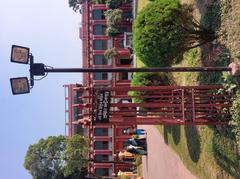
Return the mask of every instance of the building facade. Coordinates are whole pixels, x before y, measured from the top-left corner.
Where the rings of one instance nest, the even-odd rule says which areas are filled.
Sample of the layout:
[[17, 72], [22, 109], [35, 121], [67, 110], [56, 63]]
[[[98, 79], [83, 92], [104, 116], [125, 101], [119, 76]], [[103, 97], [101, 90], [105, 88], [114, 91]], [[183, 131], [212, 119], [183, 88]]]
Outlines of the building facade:
[[[88, 136], [90, 139], [90, 149], [89, 158], [98, 162], [89, 162], [89, 172], [96, 176], [111, 177], [119, 171], [127, 171], [134, 165], [127, 163], [119, 162], [118, 153], [124, 149], [124, 142], [131, 137], [130, 136], [123, 134], [123, 130], [131, 126], [125, 125], [120, 125], [116, 126], [108, 123], [93, 123], [91, 118], [92, 112], [90, 108], [86, 108], [86, 104], [91, 104], [92, 102], [88, 96], [94, 95], [94, 91], [90, 94], [83, 90], [79, 90], [82, 86], [87, 87], [105, 86], [110, 87], [118, 87], [130, 86], [131, 74], [129, 73], [124, 72], [120, 73], [83, 73], [83, 84], [69, 85], [64, 85], [65, 90], [66, 122], [66, 132], [69, 137], [77, 133]], [[81, 8], [82, 18], [82, 24], [80, 28], [80, 39], [82, 40], [83, 68], [116, 68], [120, 67], [128, 68], [132, 67], [133, 63], [131, 48], [132, 16], [132, 2], [123, 3], [118, 7], [122, 12], [122, 20], [118, 28], [119, 32], [113, 36], [108, 36], [107, 33], [108, 24], [104, 14], [109, 8], [107, 8], [106, 4], [95, 4], [92, 2], [87, 0], [83, 0]], [[117, 49], [117, 55], [107, 59], [104, 55], [107, 49]], [[120, 104], [126, 102], [131, 99], [127, 99], [118, 101]]]

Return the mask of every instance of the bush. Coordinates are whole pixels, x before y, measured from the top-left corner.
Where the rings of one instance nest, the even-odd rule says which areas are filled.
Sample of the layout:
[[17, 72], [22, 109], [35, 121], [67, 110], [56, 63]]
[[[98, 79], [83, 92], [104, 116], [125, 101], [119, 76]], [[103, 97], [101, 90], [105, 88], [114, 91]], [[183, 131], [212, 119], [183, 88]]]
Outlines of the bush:
[[231, 121], [228, 123], [230, 124], [232, 128], [232, 132], [235, 134], [237, 143], [238, 143], [238, 149], [240, 153], [240, 94], [238, 91], [238, 93], [235, 100], [234, 99], [233, 104], [231, 108], [230, 109], [231, 117]]
[[152, 3], [149, 3], [138, 15], [134, 23], [134, 29], [133, 27], [134, 35], [134, 48], [137, 55], [140, 59], [145, 65], [153, 67], [160, 66], [168, 66], [172, 64], [176, 58], [187, 50], [194, 48], [204, 43], [212, 41], [216, 38], [215, 33], [212, 32], [200, 27], [199, 23], [193, 20], [192, 13], [192, 8], [188, 5], [181, 5], [178, 0], [159, 0]]
[[162, 86], [169, 85], [172, 83], [171, 78], [170, 76], [165, 73], [147, 73], [143, 72], [145, 73], [134, 73], [131, 83], [131, 86], [160, 86], [158, 85]]
[[119, 34], [120, 32], [118, 29], [118, 28], [112, 26], [108, 26], [110, 27], [107, 27], [106, 31], [106, 35], [110, 36], [108, 37], [113, 37]]
[[[131, 81], [131, 86], [161, 86], [168, 85], [172, 84], [171, 77], [165, 73], [134, 73], [133, 77]], [[143, 91], [129, 91], [128, 94], [130, 96], [142, 96], [147, 95], [147, 92]], [[145, 101], [145, 99], [134, 98], [134, 102], [140, 102], [138, 103]]]
[[107, 8], [112, 9], [117, 9], [121, 4], [121, 0], [106, 0], [106, 4]]
[[119, 25], [122, 21], [122, 10], [118, 9], [111, 9], [107, 10], [104, 14], [106, 18], [107, 22], [107, 25], [113, 27], [118, 27]]
[[239, 77], [235, 77], [231, 75], [228, 73], [223, 73], [223, 83], [224, 89], [219, 90], [220, 93], [225, 91], [233, 94], [233, 101], [232, 105], [230, 109], [231, 119], [229, 123], [230, 127], [231, 125], [231, 130], [232, 132], [235, 136], [238, 147], [239, 153], [240, 151], [240, 79]]

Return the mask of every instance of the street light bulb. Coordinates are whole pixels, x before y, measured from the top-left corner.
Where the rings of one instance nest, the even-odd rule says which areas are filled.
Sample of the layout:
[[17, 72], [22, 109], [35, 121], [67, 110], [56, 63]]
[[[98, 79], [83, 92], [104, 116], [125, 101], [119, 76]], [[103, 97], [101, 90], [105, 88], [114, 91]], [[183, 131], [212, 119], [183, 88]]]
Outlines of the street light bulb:
[[17, 63], [28, 64], [29, 58], [29, 50], [30, 52], [29, 48], [15, 45], [12, 45], [11, 58], [11, 62]]
[[28, 79], [27, 77], [21, 77], [17, 78], [11, 78], [10, 80], [11, 84], [12, 92], [14, 95], [23, 94], [29, 93], [30, 91], [30, 89]]

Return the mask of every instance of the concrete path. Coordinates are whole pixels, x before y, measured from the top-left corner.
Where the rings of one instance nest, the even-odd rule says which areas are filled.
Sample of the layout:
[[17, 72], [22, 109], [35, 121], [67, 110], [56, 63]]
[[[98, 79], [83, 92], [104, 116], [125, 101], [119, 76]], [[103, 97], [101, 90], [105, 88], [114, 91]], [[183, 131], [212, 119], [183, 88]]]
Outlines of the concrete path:
[[138, 128], [143, 128], [147, 130], [147, 140], [148, 154], [147, 156], [143, 156], [143, 167], [144, 179], [195, 179], [197, 178], [193, 175], [191, 173], [183, 164], [178, 155], [168, 146], [164, 143], [164, 139], [163, 138], [155, 127], [150, 125], [146, 126], [141, 125], [143, 126], [138, 126]]

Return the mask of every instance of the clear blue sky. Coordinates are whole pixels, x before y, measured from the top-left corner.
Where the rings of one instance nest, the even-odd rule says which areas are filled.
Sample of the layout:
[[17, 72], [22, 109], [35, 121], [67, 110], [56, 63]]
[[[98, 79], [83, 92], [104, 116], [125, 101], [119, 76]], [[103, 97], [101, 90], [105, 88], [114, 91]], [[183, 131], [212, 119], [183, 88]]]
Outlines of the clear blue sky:
[[81, 57], [81, 42], [79, 38], [79, 25], [81, 21], [81, 17], [69, 8], [67, 0], [10, 0], [10, 1], [0, 1], [0, 80], [1, 126], [0, 134], [1, 138], [0, 153], [0, 170], [0, 179], [27, 179], [31, 177], [23, 167], [23, 163], [25, 154], [29, 145], [35, 143], [41, 138], [45, 138], [50, 135], [55, 135], [64, 134], [64, 93], [63, 84], [81, 82], [82, 74], [50, 74], [44, 79], [36, 83], [30, 94], [18, 96], [12, 96], [9, 78], [11, 77], [28, 76], [29, 67], [22, 65], [10, 63], [10, 53], [12, 44], [20, 45], [30, 47], [35, 58], [35, 62], [42, 62], [48, 65], [56, 67], [80, 67], [82, 62]]

